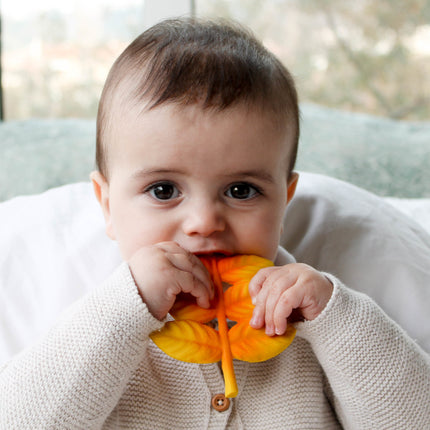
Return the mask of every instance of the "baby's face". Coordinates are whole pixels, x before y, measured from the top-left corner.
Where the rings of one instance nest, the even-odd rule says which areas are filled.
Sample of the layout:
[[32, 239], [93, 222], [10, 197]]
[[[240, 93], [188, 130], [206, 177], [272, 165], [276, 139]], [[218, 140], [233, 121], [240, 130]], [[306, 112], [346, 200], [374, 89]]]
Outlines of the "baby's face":
[[274, 260], [278, 246], [284, 210], [295, 189], [296, 174], [288, 184], [287, 169], [291, 147], [291, 133], [274, 126], [274, 122], [261, 113], [238, 106], [219, 112], [204, 110], [197, 106], [177, 106], [167, 104], [138, 115], [129, 111], [112, 129], [109, 139], [108, 162], [110, 175], [108, 183], [101, 180], [102, 200], [108, 236], [118, 241], [123, 258], [127, 260], [141, 247], [165, 241], [174, 241], [194, 254], [253, 254]]

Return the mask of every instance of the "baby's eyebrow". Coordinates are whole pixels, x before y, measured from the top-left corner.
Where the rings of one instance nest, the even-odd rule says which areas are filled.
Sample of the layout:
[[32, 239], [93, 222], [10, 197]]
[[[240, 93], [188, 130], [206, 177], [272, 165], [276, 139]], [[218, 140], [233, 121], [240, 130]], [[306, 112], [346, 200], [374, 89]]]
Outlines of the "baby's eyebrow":
[[137, 170], [130, 175], [131, 179], [138, 179], [146, 176], [173, 173], [174, 174], [178, 174], [183, 173], [182, 171], [178, 169], [158, 168], [151, 168], [147, 169], [141, 169]]
[[[273, 175], [269, 172], [262, 169], [254, 169], [250, 170], [242, 170], [225, 173], [224, 177], [231, 180], [249, 179], [253, 179], [262, 181], [271, 184], [275, 182]], [[180, 169], [170, 168], [145, 168], [137, 170], [131, 174], [131, 180], [137, 180], [141, 178], [153, 175], [174, 174], [181, 174], [183, 175], [187, 173]]]
[[268, 183], [275, 183], [273, 175], [268, 172], [264, 170], [257, 169], [255, 170], [247, 170], [234, 172], [225, 176], [233, 178], [243, 177], [248, 178], [253, 178], [259, 180], [261, 180]]

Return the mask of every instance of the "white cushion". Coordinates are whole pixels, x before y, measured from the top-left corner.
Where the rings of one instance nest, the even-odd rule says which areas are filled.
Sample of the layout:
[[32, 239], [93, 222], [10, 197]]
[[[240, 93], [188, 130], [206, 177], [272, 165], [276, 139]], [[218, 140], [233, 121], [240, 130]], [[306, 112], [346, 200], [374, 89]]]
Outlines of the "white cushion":
[[[306, 173], [301, 175], [297, 194], [288, 207], [285, 220], [283, 244], [299, 261], [305, 262], [321, 270], [332, 273], [350, 287], [369, 295], [423, 347], [430, 352], [430, 234], [414, 220], [398, 210], [385, 200], [350, 184], [324, 176]], [[423, 218], [430, 219], [430, 205], [427, 205], [427, 217], [420, 213]]]
[[414, 219], [418, 223], [430, 234], [430, 198], [390, 198], [388, 197], [383, 199], [392, 205], [403, 213]]
[[0, 204], [0, 363], [30, 343], [50, 327], [63, 309], [80, 297], [108, 276], [119, 263], [120, 259], [116, 244], [107, 238], [104, 231], [104, 223], [102, 214], [89, 183], [79, 183], [52, 189], [39, 195], [18, 197]]
[[[417, 224], [378, 197], [343, 182], [322, 176], [302, 173], [297, 193], [287, 212], [283, 242], [298, 260], [333, 273], [351, 287], [369, 294], [423, 346], [430, 351], [430, 316], [428, 310], [430, 303], [430, 236]], [[89, 183], [77, 183], [53, 189], [39, 195], [19, 197], [0, 204], [0, 364], [45, 333], [54, 323], [60, 312], [107, 277], [121, 261], [116, 243], [109, 240], [105, 234], [102, 214]]]

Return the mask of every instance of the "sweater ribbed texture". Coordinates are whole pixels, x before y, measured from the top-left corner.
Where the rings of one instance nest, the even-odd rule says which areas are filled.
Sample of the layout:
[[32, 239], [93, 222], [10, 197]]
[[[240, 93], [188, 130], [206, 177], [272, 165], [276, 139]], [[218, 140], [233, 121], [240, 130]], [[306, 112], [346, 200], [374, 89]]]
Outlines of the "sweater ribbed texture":
[[48, 335], [15, 357], [0, 370], [0, 430], [51, 429], [182, 429], [186, 430], [219, 429], [368, 429], [430, 429], [430, 358], [368, 297], [350, 290], [333, 277], [334, 293], [327, 307], [316, 320], [297, 324], [297, 335], [291, 346], [281, 354], [263, 363], [234, 362], [240, 392], [224, 413], [211, 408], [211, 396], [224, 391], [223, 378], [218, 364], [196, 364], [179, 362], [162, 353], [149, 339], [149, 333], [162, 327], [163, 323], [153, 318], [140, 298], [127, 265], [123, 263], [105, 283], [68, 309]]

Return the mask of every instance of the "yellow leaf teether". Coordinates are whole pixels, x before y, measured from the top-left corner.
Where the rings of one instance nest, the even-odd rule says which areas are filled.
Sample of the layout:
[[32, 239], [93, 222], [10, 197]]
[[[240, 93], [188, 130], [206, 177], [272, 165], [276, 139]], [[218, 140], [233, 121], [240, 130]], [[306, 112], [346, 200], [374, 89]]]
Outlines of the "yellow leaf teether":
[[[253, 276], [262, 268], [274, 265], [271, 261], [257, 256], [243, 255], [220, 259], [216, 258], [202, 258], [202, 261], [210, 273], [216, 289], [215, 298], [210, 309], [202, 309], [191, 299], [178, 298], [170, 313], [176, 320], [167, 323], [160, 331], [154, 332], [149, 336], [158, 347], [171, 357], [183, 361], [197, 363], [209, 363], [221, 361], [225, 384], [225, 397], [234, 397], [239, 393], [234, 372], [233, 359], [251, 362], [258, 362], [267, 360], [279, 354], [290, 345], [295, 335], [295, 328], [289, 324], [286, 334], [278, 336], [266, 336], [264, 329], [254, 330], [249, 324], [254, 307], [248, 292], [248, 285]], [[216, 318], [218, 322], [218, 331], [205, 324]], [[227, 318], [238, 323], [230, 329], [228, 327]], [[232, 285], [224, 293], [223, 282]]]

